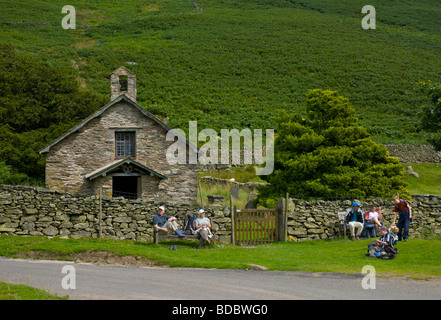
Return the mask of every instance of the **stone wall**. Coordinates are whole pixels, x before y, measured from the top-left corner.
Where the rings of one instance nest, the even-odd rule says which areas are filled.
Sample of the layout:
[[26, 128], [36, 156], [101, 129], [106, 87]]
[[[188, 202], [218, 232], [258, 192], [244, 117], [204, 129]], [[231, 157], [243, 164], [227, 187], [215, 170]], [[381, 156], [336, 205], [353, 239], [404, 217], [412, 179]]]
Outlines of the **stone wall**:
[[[111, 74], [111, 101], [115, 99], [123, 93], [131, 99], [136, 102], [137, 91], [136, 84], [136, 75], [124, 67], [120, 67]], [[121, 91], [121, 87], [120, 80], [121, 77], [126, 77], [127, 83], [127, 91]]]
[[[46, 189], [22, 186], [14, 186], [0, 185], [0, 234], [31, 236], [58, 236], [70, 238], [99, 237], [99, 223], [100, 202], [97, 196], [83, 196], [51, 191]], [[153, 226], [152, 220], [160, 205], [166, 205], [166, 214], [177, 217], [181, 225], [187, 212], [196, 213], [199, 208], [194, 205], [186, 203], [169, 203], [141, 200], [129, 200], [121, 198], [113, 199], [102, 197], [102, 225], [101, 230], [103, 238], [128, 239], [143, 241], [152, 241]], [[351, 206], [351, 201], [303, 201], [288, 198], [287, 215], [278, 221], [286, 221], [286, 239], [299, 241], [334, 238], [339, 235], [337, 212], [344, 211]], [[430, 234], [435, 234], [441, 238], [441, 196], [414, 196], [410, 202], [413, 212], [413, 222], [410, 229], [410, 237], [417, 238]], [[228, 206], [211, 205], [205, 208], [221, 242], [231, 243], [231, 212]], [[372, 203], [382, 208], [385, 224], [389, 227], [393, 219], [393, 204], [391, 200], [376, 199], [362, 202], [362, 211], [366, 211]], [[283, 223], [279, 223], [282, 233], [285, 229]]]
[[[58, 236], [70, 238], [93, 237], [99, 237], [99, 222], [100, 202], [97, 196], [84, 196], [50, 191], [46, 189], [22, 186], [12, 186], [0, 185], [0, 234], [4, 234], [28, 236]], [[102, 225], [101, 230], [103, 238], [128, 239], [143, 241], [153, 241], [152, 219], [160, 205], [166, 205], [166, 214], [177, 217], [181, 225], [187, 212], [197, 213], [198, 207], [185, 203], [168, 203], [140, 200], [128, 200], [121, 198], [111, 199], [103, 196], [102, 203]], [[207, 215], [212, 221], [213, 226], [222, 242], [227, 243], [231, 242], [231, 223], [229, 207], [213, 206], [206, 207]]]
[[[401, 163], [420, 163], [428, 162], [441, 163], [441, 152], [436, 152], [432, 145], [383, 145], [388, 149], [390, 156], [395, 157], [399, 159]], [[199, 164], [199, 170], [202, 171], [211, 169], [220, 170], [226, 170], [236, 166], [244, 166], [243, 161], [239, 164], [232, 165], [232, 160], [227, 164], [221, 164], [220, 154], [218, 164]], [[241, 159], [243, 160], [243, 155]]]
[[[89, 120], [78, 130], [70, 134], [46, 151], [46, 188], [61, 192], [78, 193], [91, 196], [96, 194], [101, 186], [105, 195], [112, 195], [113, 187], [113, 179], [111, 174], [98, 177], [92, 180], [85, 178], [89, 174], [126, 157], [116, 157], [115, 152], [115, 132], [131, 131], [136, 132], [136, 156], [131, 159], [167, 177], [167, 179], [158, 179], [149, 175], [140, 176], [141, 197], [148, 200], [181, 201], [195, 201], [197, 197], [197, 164], [172, 164], [167, 161], [167, 149], [175, 142], [166, 140], [167, 131], [155, 121], [143, 114], [140, 109], [125, 100], [122, 100], [102, 110], [101, 115]], [[186, 145], [186, 154], [190, 155], [190, 148]]]
[[[326, 239], [335, 237], [339, 235], [339, 229], [337, 217], [337, 212], [345, 211], [351, 207], [351, 201], [302, 201], [295, 199], [288, 199], [287, 230], [287, 236], [292, 240], [300, 241], [318, 239]], [[441, 196], [413, 196], [413, 200], [408, 201], [412, 208], [413, 216], [413, 222], [410, 226], [410, 237], [419, 238], [429, 234], [435, 234], [441, 237]], [[381, 207], [385, 225], [390, 227], [394, 216], [394, 206], [391, 200], [376, 199], [362, 202], [362, 212], [369, 210], [371, 204]]]
[[441, 152], [436, 152], [432, 146], [428, 145], [384, 145], [388, 150], [390, 155], [399, 159], [401, 163], [408, 163], [431, 162], [437, 163], [441, 162]]

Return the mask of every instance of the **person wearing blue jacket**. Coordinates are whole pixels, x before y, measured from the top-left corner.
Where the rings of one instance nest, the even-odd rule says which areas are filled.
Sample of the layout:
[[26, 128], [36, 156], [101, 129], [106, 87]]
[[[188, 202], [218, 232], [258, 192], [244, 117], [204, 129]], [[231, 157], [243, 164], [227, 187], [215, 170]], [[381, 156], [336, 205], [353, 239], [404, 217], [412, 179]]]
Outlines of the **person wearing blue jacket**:
[[[352, 238], [352, 240], [359, 240], [362, 233], [364, 224], [363, 223], [364, 219], [363, 218], [363, 214], [360, 208], [361, 204], [356, 201], [352, 203], [352, 208], [350, 208], [346, 211], [345, 220], [346, 223], [349, 228]], [[357, 233], [355, 233], [355, 229], [357, 229]]]

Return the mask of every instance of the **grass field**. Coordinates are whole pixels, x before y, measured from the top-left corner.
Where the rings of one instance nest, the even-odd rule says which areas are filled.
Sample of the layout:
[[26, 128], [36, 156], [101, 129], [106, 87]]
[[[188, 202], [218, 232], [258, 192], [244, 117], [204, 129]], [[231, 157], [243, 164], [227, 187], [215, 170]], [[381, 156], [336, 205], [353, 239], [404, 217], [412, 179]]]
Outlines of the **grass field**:
[[[413, 170], [418, 173], [419, 178], [409, 175], [405, 169], [404, 179], [408, 184], [407, 189], [411, 195], [422, 195], [426, 194], [437, 195], [441, 195], [441, 164], [435, 163], [429, 163], [417, 164], [412, 163], [408, 164], [403, 164], [403, 167], [412, 166]], [[257, 181], [262, 182], [256, 174], [255, 176], [254, 169], [251, 171], [246, 168], [240, 167], [230, 171], [220, 170], [212, 170], [199, 173], [199, 177], [206, 176], [212, 176], [217, 178], [228, 179], [235, 178], [236, 181], [244, 182]], [[225, 200], [221, 205], [229, 205], [230, 188], [220, 184], [214, 185], [209, 185], [201, 184], [201, 188], [198, 192], [198, 201], [200, 204], [200, 195], [202, 191], [203, 199], [205, 205], [208, 201], [206, 195], [213, 194], [225, 195]], [[239, 208], [244, 208], [249, 192], [240, 189], [239, 198], [234, 200], [234, 204]]]
[[[394, 260], [381, 260], [365, 256], [367, 245], [372, 240], [362, 240], [353, 242], [348, 240], [343, 240], [299, 242], [283, 242], [253, 247], [242, 247], [223, 244], [222, 248], [214, 244], [201, 250], [196, 249], [197, 243], [188, 241], [164, 242], [158, 245], [127, 240], [91, 239], [64, 239], [40, 237], [14, 237], [1, 235], [0, 240], [0, 255], [4, 256], [15, 257], [27, 252], [40, 252], [54, 255], [56, 259], [65, 260], [69, 254], [90, 251], [103, 251], [112, 252], [117, 255], [125, 255], [154, 260], [158, 264], [173, 267], [230, 268], [237, 268], [242, 269], [249, 268], [248, 264], [255, 264], [266, 267], [270, 270], [280, 270], [347, 273], [351, 274], [360, 273], [363, 266], [369, 264], [375, 266], [377, 274], [385, 276], [406, 276], [416, 279], [427, 279], [433, 277], [441, 277], [441, 240], [430, 240], [412, 239], [408, 242], [398, 244], [399, 253]], [[168, 250], [170, 244], [176, 244], [179, 250]]]
[[418, 172], [419, 178], [417, 178], [406, 173], [404, 177], [405, 181], [409, 183], [407, 188], [411, 194], [417, 194], [422, 195], [426, 194], [437, 195], [441, 195], [441, 164], [433, 163], [426, 163], [422, 164], [404, 164], [405, 169], [409, 165], [411, 165], [414, 172]]
[[224, 1], [206, 0], [197, 1], [203, 12], [195, 10], [190, 0], [135, 0], [128, 2], [114, 0], [74, 1], [70, 3], [76, 8], [77, 30], [65, 30], [61, 27], [63, 0], [2, 0], [0, 4], [0, 42], [12, 44], [20, 55], [32, 55], [61, 68], [76, 69], [80, 86], [90, 88], [99, 94], [109, 98], [109, 74], [123, 64], [137, 74], [138, 103], [162, 119], [169, 118], [169, 126], [188, 131], [188, 120], [198, 120], [198, 129], [211, 128], [218, 131], [222, 128], [277, 128], [274, 118], [274, 110], [281, 108], [295, 112], [304, 112], [304, 95], [308, 89], [318, 88], [335, 90], [350, 99], [362, 124], [374, 135], [375, 140], [386, 143], [425, 143], [426, 135], [417, 130], [419, 108], [427, 99], [419, 93], [416, 82], [430, 80], [439, 81], [441, 42], [440, 20], [441, 6], [440, 2], [425, 0], [408, 0], [388, 2], [373, 0], [368, 3], [377, 9], [377, 30], [365, 30], [361, 29], [361, 8], [366, 4], [363, 0], [345, 1], [331, 0], [327, 1], [265, 0]]

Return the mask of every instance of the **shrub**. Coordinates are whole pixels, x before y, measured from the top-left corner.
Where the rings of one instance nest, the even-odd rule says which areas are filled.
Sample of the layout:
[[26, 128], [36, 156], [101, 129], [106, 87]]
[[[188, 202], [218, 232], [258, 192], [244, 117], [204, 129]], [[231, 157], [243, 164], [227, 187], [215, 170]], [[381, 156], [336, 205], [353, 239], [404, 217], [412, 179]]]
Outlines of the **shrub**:
[[387, 149], [382, 145], [372, 141], [366, 129], [358, 125], [354, 110], [348, 100], [334, 91], [316, 89], [308, 91], [306, 105], [307, 117], [303, 118], [296, 114], [292, 114], [282, 111], [279, 117], [280, 127], [275, 143], [275, 170], [269, 177], [262, 176], [271, 184], [260, 188], [260, 196], [265, 202], [269, 199], [275, 199], [287, 192], [296, 197], [343, 197], [362, 198], [371, 196], [386, 195], [394, 193], [407, 194], [403, 178], [404, 172], [397, 159], [388, 156]]

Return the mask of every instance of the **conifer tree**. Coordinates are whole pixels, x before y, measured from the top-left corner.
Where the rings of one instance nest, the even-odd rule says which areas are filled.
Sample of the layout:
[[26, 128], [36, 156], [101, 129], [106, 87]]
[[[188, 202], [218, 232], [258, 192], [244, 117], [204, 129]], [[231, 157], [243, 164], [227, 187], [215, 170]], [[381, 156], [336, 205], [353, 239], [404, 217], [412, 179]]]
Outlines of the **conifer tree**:
[[404, 171], [397, 158], [390, 157], [386, 148], [381, 144], [374, 142], [366, 129], [358, 125], [354, 110], [348, 99], [333, 91], [317, 89], [308, 91], [306, 105], [307, 116], [304, 118], [297, 114], [289, 114], [282, 110], [278, 118], [280, 127], [277, 133], [275, 144], [275, 161], [274, 172], [267, 177], [262, 176], [271, 184], [260, 189], [259, 199], [265, 204], [270, 205], [287, 192], [293, 197], [302, 198], [331, 198], [335, 197], [362, 198], [372, 196], [383, 196], [398, 192], [402, 194], [407, 193], [403, 179]]

